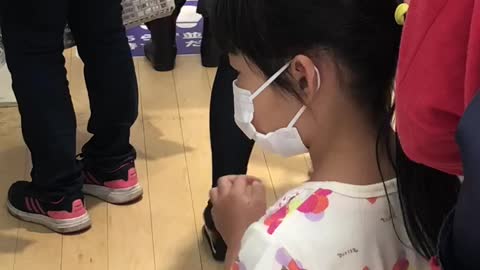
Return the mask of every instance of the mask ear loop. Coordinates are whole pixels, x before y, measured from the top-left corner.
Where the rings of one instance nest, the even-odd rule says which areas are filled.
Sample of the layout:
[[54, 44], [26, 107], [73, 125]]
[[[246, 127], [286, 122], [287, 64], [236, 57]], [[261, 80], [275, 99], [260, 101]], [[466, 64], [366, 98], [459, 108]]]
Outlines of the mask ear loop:
[[255, 98], [260, 94], [270, 85], [289, 67], [291, 63], [292, 62], [289, 62], [286, 64], [271, 77], [259, 88], [250, 96], [250, 100], [252, 100]]
[[302, 106], [302, 108], [301, 108], [290, 122], [287, 127], [290, 128], [291, 128], [295, 125], [298, 120], [302, 115], [306, 109], [306, 106]]
[[[307, 108], [304, 104], [301, 108], [290, 122], [287, 127], [289, 128], [293, 127], [302, 115], [306, 109]], [[317, 77], [318, 82], [317, 83], [317, 92], [320, 88], [321, 84], [319, 71], [316, 66], [315, 69], [315, 70]]]
[[319, 71], [317, 67], [315, 67], [315, 71], [317, 76], [317, 82], [318, 80], [317, 85], [317, 90], [316, 88], [317, 92], [320, 88], [321, 84]]

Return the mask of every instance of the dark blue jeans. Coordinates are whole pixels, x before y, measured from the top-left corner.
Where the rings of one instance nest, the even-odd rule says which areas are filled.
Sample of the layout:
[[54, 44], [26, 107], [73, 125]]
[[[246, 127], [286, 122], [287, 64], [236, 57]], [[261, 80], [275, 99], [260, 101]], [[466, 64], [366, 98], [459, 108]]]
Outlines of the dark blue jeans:
[[440, 237], [439, 246], [440, 259], [444, 270], [471, 270], [480, 269], [480, 164], [480, 90], [467, 109], [460, 122], [457, 133], [457, 141], [460, 147], [464, 169], [464, 179], [456, 207], [445, 223]]
[[33, 166], [32, 175], [33, 184], [38, 189], [50, 192], [72, 192], [80, 190], [82, 183], [81, 167], [76, 160], [76, 119], [69, 91], [63, 54], [63, 33], [65, 25], [69, 23], [78, 46], [78, 51], [85, 65], [84, 72], [91, 109], [91, 116], [87, 130], [94, 135], [84, 149], [90, 156], [113, 162], [135, 152], [129, 143], [130, 129], [137, 117], [138, 103], [137, 83], [130, 50], [121, 18], [121, 7], [120, 0], [22, 0], [3, 0], [0, 18], [8, 66], [12, 75], [13, 89], [18, 102], [24, 139], [31, 152]]

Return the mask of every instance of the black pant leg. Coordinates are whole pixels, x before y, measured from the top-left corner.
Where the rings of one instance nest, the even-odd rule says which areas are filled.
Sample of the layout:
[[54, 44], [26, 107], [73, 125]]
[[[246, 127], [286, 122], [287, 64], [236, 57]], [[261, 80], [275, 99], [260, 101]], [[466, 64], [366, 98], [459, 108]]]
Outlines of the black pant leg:
[[79, 54], [85, 64], [84, 73], [90, 101], [91, 115], [88, 125], [88, 131], [94, 135], [84, 149], [87, 156], [107, 159], [109, 163], [123, 162], [124, 157], [135, 154], [130, 142], [130, 130], [138, 115], [138, 86], [132, 56], [121, 17], [121, 0], [71, 0], [69, 16], [69, 22], [78, 47]]
[[237, 73], [229, 64], [228, 56], [224, 55], [221, 59], [214, 83], [211, 99], [210, 110], [210, 135], [212, 155], [212, 186], [216, 186], [218, 178], [230, 174], [245, 174], [247, 171], [248, 163], [254, 143], [249, 139], [243, 133], [237, 126], [234, 120], [234, 108], [232, 82], [237, 78]]
[[13, 87], [21, 117], [22, 130], [24, 139], [31, 153], [33, 167], [31, 175], [35, 187], [50, 192], [66, 192], [81, 189], [80, 169], [76, 161], [76, 122], [73, 107], [69, 93], [63, 54], [63, 33], [67, 19], [68, 1], [64, 0], [37, 1], [33, 0], [20, 1], [7, 0], [2, 4], [1, 25], [9, 70], [12, 75]]

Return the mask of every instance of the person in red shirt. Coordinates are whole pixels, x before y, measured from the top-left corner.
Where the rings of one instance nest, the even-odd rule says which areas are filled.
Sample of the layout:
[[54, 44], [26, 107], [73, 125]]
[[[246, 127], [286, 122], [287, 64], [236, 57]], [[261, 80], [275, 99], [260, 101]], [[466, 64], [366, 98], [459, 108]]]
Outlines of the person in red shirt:
[[[480, 217], [476, 208], [480, 205], [480, 128], [480, 10], [480, 0], [411, 0], [403, 32], [396, 83], [396, 127], [401, 146], [397, 148], [398, 176], [402, 202], [410, 236], [415, 248], [425, 256], [438, 255], [442, 269], [479, 269]], [[457, 176], [464, 176], [464, 183], [459, 187]]]

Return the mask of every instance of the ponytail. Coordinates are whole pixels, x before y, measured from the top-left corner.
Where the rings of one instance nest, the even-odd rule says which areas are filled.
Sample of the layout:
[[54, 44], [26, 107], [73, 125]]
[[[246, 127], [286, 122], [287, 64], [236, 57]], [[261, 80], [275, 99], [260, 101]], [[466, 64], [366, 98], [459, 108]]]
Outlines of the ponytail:
[[426, 258], [429, 259], [437, 254], [437, 243], [440, 230], [444, 220], [451, 211], [455, 205], [460, 187], [460, 182], [457, 176], [451, 175], [440, 171], [414, 162], [407, 157], [401, 146], [397, 134], [396, 137], [396, 169], [398, 190], [405, 226], [411, 242], [416, 251]]
[[[402, 149], [397, 132], [392, 139], [391, 135], [391, 127], [394, 122], [393, 118], [395, 109], [394, 103], [385, 114], [384, 120], [380, 127], [377, 137], [377, 165], [383, 180], [383, 175], [380, 167], [379, 158], [379, 153], [382, 143], [386, 149], [389, 160], [396, 172], [398, 191], [405, 227], [411, 243], [416, 251], [427, 259], [429, 259], [437, 255], [437, 244], [440, 230], [446, 217], [452, 210], [456, 203], [461, 184], [457, 176], [451, 175], [415, 162], [409, 159]], [[395, 149], [393, 154], [391, 149]]]

